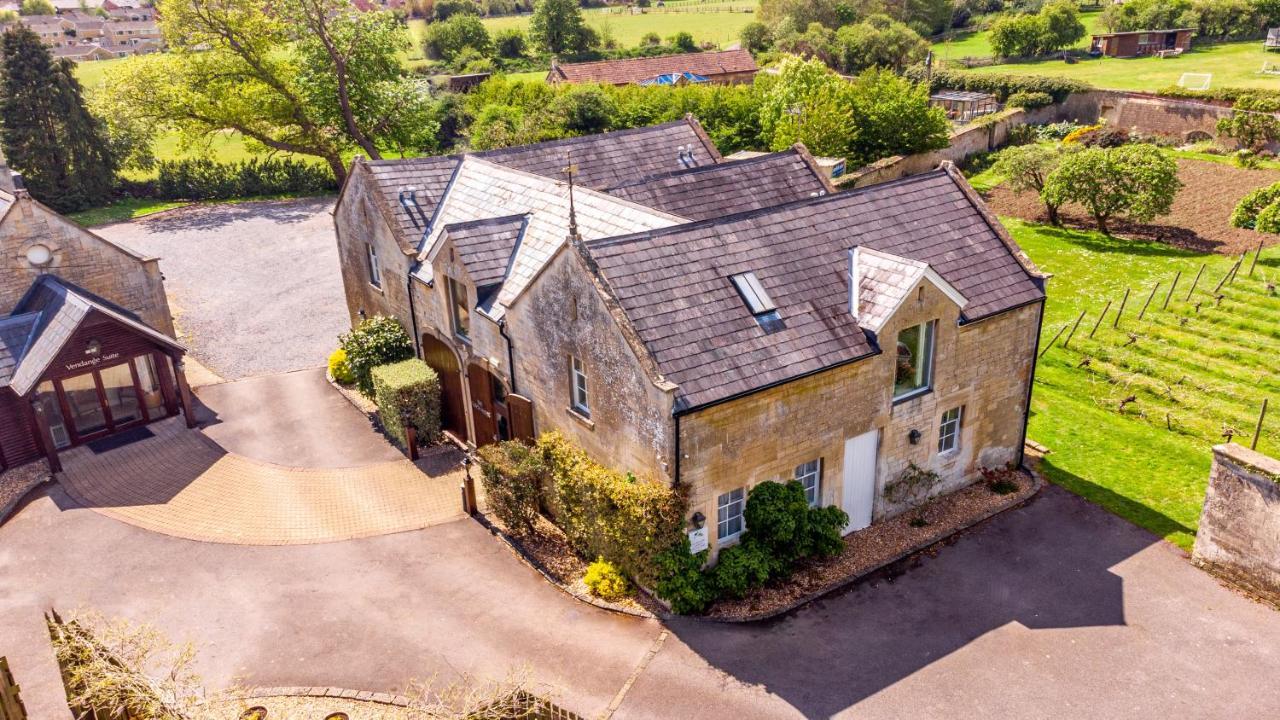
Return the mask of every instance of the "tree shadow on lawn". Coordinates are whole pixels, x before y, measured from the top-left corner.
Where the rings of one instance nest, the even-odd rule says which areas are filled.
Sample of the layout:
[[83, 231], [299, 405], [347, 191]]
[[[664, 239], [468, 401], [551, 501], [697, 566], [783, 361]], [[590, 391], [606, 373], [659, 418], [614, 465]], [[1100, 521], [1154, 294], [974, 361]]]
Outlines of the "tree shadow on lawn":
[[1119, 253], [1132, 256], [1144, 256], [1186, 258], [1201, 254], [1217, 252], [1222, 243], [1204, 238], [1192, 230], [1178, 227], [1136, 223], [1113, 219], [1110, 223], [1111, 235], [1103, 235], [1092, 222], [1081, 218], [1064, 215], [1065, 228], [1044, 224], [1037, 228], [1040, 233], [1069, 244], [1097, 253]]
[[776, 620], [761, 624], [722, 625], [684, 618], [671, 620], [668, 627], [687, 645], [715, 667], [745, 683], [762, 685], [808, 717], [829, 717], [932, 664], [994, 630], [1014, 622], [1032, 630], [1125, 625], [1123, 581], [1111, 568], [1160, 540], [1149, 533], [1056, 486], [1050, 485], [1028, 506], [1000, 515], [956, 539], [953, 546], [913, 558], [910, 573], [870, 580]]

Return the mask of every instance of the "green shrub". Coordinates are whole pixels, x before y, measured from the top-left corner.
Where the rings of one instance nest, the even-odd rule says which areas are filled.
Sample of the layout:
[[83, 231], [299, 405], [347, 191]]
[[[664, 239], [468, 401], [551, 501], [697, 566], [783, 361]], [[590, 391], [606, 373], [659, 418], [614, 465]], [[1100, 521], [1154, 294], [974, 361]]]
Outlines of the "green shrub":
[[842, 549], [841, 531], [848, 522], [848, 516], [837, 507], [810, 508], [802, 484], [794, 480], [784, 484], [771, 481], [760, 483], [750, 490], [744, 512], [744, 522], [748, 529], [743, 542], [759, 546], [777, 560], [781, 571], [787, 571], [795, 560], [816, 555], [832, 555]]
[[340, 336], [339, 341], [349, 367], [362, 394], [372, 396], [374, 391], [371, 375], [372, 370], [377, 367], [413, 357], [415, 353], [412, 340], [395, 318], [380, 315], [366, 319], [350, 332]]
[[541, 453], [518, 441], [507, 441], [480, 448], [477, 454], [484, 489], [489, 507], [507, 528], [518, 535], [534, 531], [542, 497], [541, 488], [546, 469]]
[[375, 398], [383, 425], [388, 434], [402, 445], [408, 446], [405, 430], [405, 426], [414, 428], [418, 445], [433, 442], [440, 434], [440, 380], [436, 372], [423, 361], [416, 357], [402, 361], [373, 368], [371, 375]]
[[344, 385], [349, 385], [356, 381], [347, 361], [346, 352], [341, 348], [337, 348], [330, 355], [328, 359], [328, 371], [333, 380]]
[[1050, 105], [1054, 102], [1052, 96], [1047, 93], [1038, 91], [1018, 91], [1009, 95], [1006, 101], [1006, 105], [1014, 107], [1020, 107], [1026, 110], [1033, 110]]
[[589, 565], [584, 577], [584, 582], [592, 594], [605, 600], [613, 602], [624, 599], [631, 594], [631, 588], [629, 582], [613, 564], [601, 557]]
[[[1056, 102], [1061, 102], [1074, 93], [1088, 92], [1093, 89], [1090, 85], [1071, 79], [1047, 76], [1043, 77], [991, 74], [978, 74], [947, 70], [934, 70], [929, 79], [932, 90], [946, 89], [975, 91], [992, 93], [1004, 102], [1012, 95], [1019, 92], [1039, 92], [1047, 94]], [[916, 80], [925, 80], [926, 70], [918, 65], [907, 70], [906, 75]]]
[[716, 598], [716, 590], [707, 573], [702, 570], [709, 553], [707, 549], [693, 555], [687, 536], [682, 533], [679, 541], [654, 557], [655, 577], [653, 588], [658, 597], [669, 603], [673, 611], [679, 614], [694, 614], [703, 612]]
[[547, 468], [549, 510], [573, 547], [584, 557], [604, 557], [642, 584], [651, 585], [657, 576], [654, 558], [674, 544], [683, 534], [686, 503], [683, 495], [665, 484], [638, 478], [599, 465], [557, 433], [547, 433], [538, 440], [538, 449]]
[[169, 161], [160, 161], [157, 165], [157, 178], [150, 188], [155, 198], [166, 200], [186, 200], [195, 201], [292, 194], [320, 194], [336, 191], [337, 185], [331, 171], [323, 165], [286, 158], [252, 159], [240, 162], [222, 163], [203, 158], [194, 158]]
[[719, 596], [723, 598], [741, 599], [751, 590], [762, 586], [772, 578], [782, 574], [786, 567], [764, 545], [747, 538], [740, 543], [720, 551], [717, 563], [711, 571], [711, 581]]

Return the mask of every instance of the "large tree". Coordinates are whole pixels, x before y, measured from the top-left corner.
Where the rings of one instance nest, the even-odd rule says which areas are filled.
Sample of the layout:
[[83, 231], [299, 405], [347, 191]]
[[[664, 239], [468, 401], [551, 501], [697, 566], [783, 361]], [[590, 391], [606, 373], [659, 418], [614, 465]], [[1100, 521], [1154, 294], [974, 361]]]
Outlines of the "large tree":
[[343, 0], [162, 0], [158, 19], [170, 52], [130, 59], [128, 68], [114, 74], [106, 89], [108, 99], [103, 110], [122, 114], [152, 128], [173, 127], [190, 143], [198, 143], [231, 129], [267, 149], [321, 157], [341, 182], [345, 177], [344, 153], [355, 149], [376, 160], [386, 150], [416, 150], [433, 143], [436, 128], [426, 87], [403, 72], [397, 55], [409, 46], [407, 31], [387, 12], [362, 13]]
[[1054, 225], [1060, 225], [1059, 203], [1044, 198], [1043, 193], [1048, 176], [1060, 163], [1063, 152], [1058, 146], [1031, 143], [1031, 144], [1006, 147], [998, 155], [992, 170], [998, 175], [1004, 177], [1009, 188], [1015, 193], [1033, 192], [1040, 196], [1046, 207], [1046, 211], [1049, 222]]
[[26, 27], [19, 26], [6, 31], [0, 39], [0, 55], [3, 59], [3, 95], [0, 101], [0, 142], [10, 165], [21, 173], [28, 188], [35, 197], [60, 211], [77, 211], [104, 202], [110, 195], [115, 179], [116, 163], [107, 141], [103, 125], [90, 114], [85, 105], [81, 87], [74, 75], [74, 64], [67, 60], [54, 61], [48, 49], [37, 35]]

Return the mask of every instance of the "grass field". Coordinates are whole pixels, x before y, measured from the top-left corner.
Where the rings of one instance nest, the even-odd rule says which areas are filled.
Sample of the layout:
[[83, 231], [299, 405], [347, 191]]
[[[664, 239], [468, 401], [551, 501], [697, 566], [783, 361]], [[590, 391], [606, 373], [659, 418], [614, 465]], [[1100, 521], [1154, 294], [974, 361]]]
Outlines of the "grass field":
[[[1029, 436], [1052, 449], [1043, 466], [1050, 479], [1188, 550], [1193, 542], [1211, 460], [1210, 446], [1221, 441], [1224, 425], [1236, 428], [1238, 442], [1249, 443], [1263, 397], [1280, 397], [1280, 377], [1272, 368], [1280, 347], [1280, 299], [1267, 293], [1266, 282], [1280, 279], [1280, 260], [1266, 250], [1252, 278], [1247, 260], [1234, 283], [1223, 286], [1221, 306], [1215, 304], [1211, 291], [1236, 260], [1219, 255], [1202, 255], [1165, 246], [1004, 219], [1015, 238], [1044, 272], [1052, 273], [1042, 339], [1045, 344], [1084, 309], [1088, 313], [1067, 350], [1059, 342], [1039, 360]], [[1262, 433], [1258, 450], [1274, 455], [1280, 452], [1280, 420], [1272, 419]], [[1132, 291], [1118, 330], [1111, 326], [1125, 288]], [[1108, 299], [1114, 303], [1094, 338], [1087, 337]], [[1176, 272], [1183, 273], [1167, 310], [1162, 304]], [[1136, 318], [1156, 282], [1161, 283], [1142, 322]], [[1192, 299], [1185, 299], [1200, 266], [1207, 266]], [[1119, 411], [1121, 401], [1131, 396], [1137, 399]]]
[[[1102, 88], [1139, 91], [1156, 91], [1176, 84], [1183, 73], [1212, 73], [1211, 87], [1247, 87], [1280, 89], [1280, 77], [1259, 73], [1265, 62], [1280, 63], [1280, 56], [1265, 53], [1260, 40], [1211, 45], [1194, 42], [1192, 51], [1176, 58], [1082, 58], [1071, 64], [1059, 59], [1018, 62], [973, 68], [968, 72], [994, 74], [1051, 75], [1080, 80]], [[935, 55], [943, 61], [969, 57], [988, 57], [992, 54], [988, 32], [964, 33], [933, 43]], [[1086, 35], [1075, 47], [1081, 50], [1089, 46], [1091, 33], [1102, 31], [1099, 12], [1082, 14]]]

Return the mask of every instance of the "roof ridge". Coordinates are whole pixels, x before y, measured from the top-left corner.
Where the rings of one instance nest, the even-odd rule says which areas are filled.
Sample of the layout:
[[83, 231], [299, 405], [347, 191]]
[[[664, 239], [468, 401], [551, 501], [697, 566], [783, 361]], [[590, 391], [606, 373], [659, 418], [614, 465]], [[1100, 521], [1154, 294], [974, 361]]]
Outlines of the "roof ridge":
[[674, 232], [756, 217], [760, 217], [810, 204], [819, 204], [863, 194], [872, 190], [880, 190], [898, 185], [904, 185], [946, 175], [945, 171], [941, 168], [893, 180], [820, 196], [800, 199], [776, 205], [739, 212], [631, 234], [585, 241], [589, 247], [607, 247]]
[[688, 122], [685, 117], [667, 122], [630, 128], [626, 128], [599, 133], [575, 136], [481, 151], [471, 151], [460, 154], [464, 157], [478, 157], [482, 159], [508, 151], [517, 150], [525, 150], [537, 147], [547, 147], [561, 145], [579, 144], [603, 137], [619, 137], [637, 134], [647, 131], [677, 126]]
[[718, 170], [750, 164], [761, 164], [776, 159], [781, 156], [790, 154], [802, 159], [796, 148], [792, 147], [785, 150], [766, 153], [755, 157], [697, 166], [690, 168], [683, 168], [641, 177], [616, 185], [610, 186], [602, 191], [607, 192], [641, 185], [655, 181], [680, 176], [684, 176]]
[[493, 224], [502, 224], [509, 223], [518, 218], [523, 221], [531, 213], [525, 212], [501, 216], [456, 222], [444, 225], [442, 229], [447, 230], [451, 228], [458, 229], [469, 228]]

